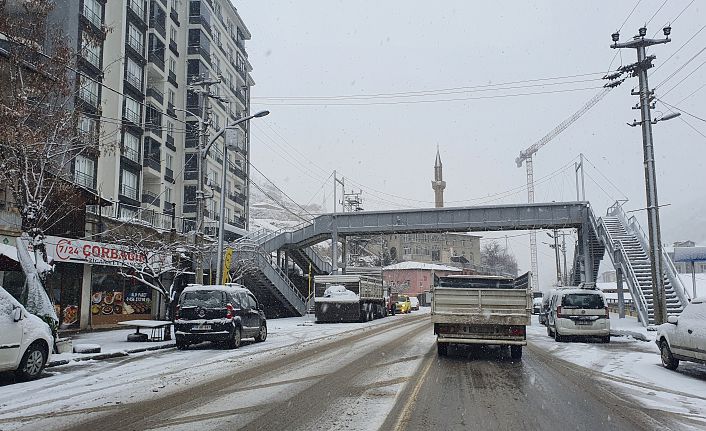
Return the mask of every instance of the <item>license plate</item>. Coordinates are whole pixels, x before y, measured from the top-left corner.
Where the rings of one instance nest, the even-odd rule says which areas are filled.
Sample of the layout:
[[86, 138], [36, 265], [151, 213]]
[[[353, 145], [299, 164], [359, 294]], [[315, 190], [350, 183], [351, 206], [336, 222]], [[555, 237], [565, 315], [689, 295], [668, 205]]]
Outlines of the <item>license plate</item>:
[[593, 321], [583, 320], [578, 320], [574, 322], [576, 323], [574, 324], [579, 325], [584, 325], [589, 326], [593, 324]]
[[199, 324], [201, 325], [196, 325], [192, 328], [195, 330], [202, 330], [200, 331], [207, 330], [211, 330], [211, 325], [207, 324]]

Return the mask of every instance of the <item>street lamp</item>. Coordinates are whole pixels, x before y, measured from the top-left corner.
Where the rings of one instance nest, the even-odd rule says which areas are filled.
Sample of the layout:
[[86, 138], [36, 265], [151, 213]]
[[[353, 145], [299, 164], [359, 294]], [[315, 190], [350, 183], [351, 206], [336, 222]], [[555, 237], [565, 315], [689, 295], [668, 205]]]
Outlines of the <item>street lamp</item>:
[[[224, 234], [225, 214], [226, 170], [227, 172], [227, 156], [228, 144], [226, 139], [223, 146], [222, 169], [221, 190], [220, 197], [219, 220], [217, 256], [217, 277], [223, 277]], [[216, 139], [223, 135], [227, 130], [235, 128], [236, 126], [253, 118], [260, 118], [268, 115], [270, 112], [265, 110], [237, 120], [231, 124], [225, 126], [214, 135], [210, 140], [203, 155], [204, 159], [208, 150], [212, 146]]]

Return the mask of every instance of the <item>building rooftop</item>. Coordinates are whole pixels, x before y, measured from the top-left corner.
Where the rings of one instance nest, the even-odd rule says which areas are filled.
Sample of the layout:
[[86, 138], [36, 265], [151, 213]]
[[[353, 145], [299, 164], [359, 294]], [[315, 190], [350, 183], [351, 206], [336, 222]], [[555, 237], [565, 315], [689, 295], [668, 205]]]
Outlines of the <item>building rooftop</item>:
[[423, 270], [446, 271], [461, 272], [462, 270], [458, 268], [451, 266], [428, 263], [409, 261], [405, 261], [383, 267], [383, 271], [394, 270]]

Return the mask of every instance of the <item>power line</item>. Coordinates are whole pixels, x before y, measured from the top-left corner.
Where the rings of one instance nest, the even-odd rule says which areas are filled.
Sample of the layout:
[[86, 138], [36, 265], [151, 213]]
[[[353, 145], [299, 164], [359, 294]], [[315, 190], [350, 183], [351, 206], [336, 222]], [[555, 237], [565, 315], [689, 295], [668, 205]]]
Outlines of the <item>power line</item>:
[[657, 85], [655, 86], [654, 90], [655, 90], [659, 88], [672, 78], [683, 69], [703, 52], [706, 50], [706, 47], [704, 47], [695, 54], [692, 57], [679, 67], [671, 74], [665, 79]]
[[652, 71], [649, 75], [650, 77], [658, 70], [663, 66], [668, 63], [670, 59], [680, 52], [680, 50], [686, 46], [689, 43], [702, 31], [706, 28], [706, 25], [704, 25], [694, 34], [687, 40], [675, 51], [664, 61]]
[[584, 159], [586, 159], [591, 166], [606, 180], [609, 184], [625, 198], [627, 198], [627, 197], [617, 185], [612, 181], [594, 164], [592, 162], [584, 153]]
[[579, 91], [602, 89], [605, 87], [585, 87], [570, 89], [555, 90], [498, 95], [439, 99], [429, 99], [402, 101], [386, 101], [358, 103], [339, 103], [331, 103], [321, 102], [315, 103], [311, 102], [307, 103], [302, 102], [296, 103], [269, 103], [270, 106], [362, 106], [385, 105], [415, 104], [420, 103], [426, 103], [449, 102], [475, 100], [496, 99], [512, 97], [530, 96], [537, 95], [554, 94]]
[[668, 0], [665, 0], [661, 5], [650, 18], [646, 23], [645, 26], [649, 25], [652, 20], [666, 4]]
[[[266, 96], [252, 97], [251, 100], [256, 100], [275, 99], [279, 100], [300, 99], [324, 99], [340, 99], [382, 97], [393, 97], [412, 94], [423, 95], [430, 93], [463, 90], [471, 90], [498, 87], [510, 85], [567, 79], [597, 75], [603, 76], [605, 72], [593, 72], [555, 77], [541, 78], [502, 82], [502, 83], [465, 86], [425, 90], [413, 90], [401, 92], [379, 93], [357, 94], [340, 95], [318, 96]], [[555, 85], [563, 83], [548, 83], [542, 85]]]
[[[703, 62], [683, 78], [668, 90], [664, 93], [663, 92], [662, 96], [665, 96], [681, 84], [692, 75], [705, 64], [706, 64], [706, 60]], [[706, 50], [706, 47], [703, 49]]]
[[677, 110], [694, 118], [703, 122], [706, 122], [706, 119], [700, 117], [690, 113], [682, 109], [670, 104], [667, 102], [659, 98], [656, 99], [663, 103], [669, 107]]
[[702, 85], [688, 95], [676, 103], [679, 104], [680, 104], [692, 96], [699, 91], [705, 87], [706, 87], [706, 84], [702, 84]]

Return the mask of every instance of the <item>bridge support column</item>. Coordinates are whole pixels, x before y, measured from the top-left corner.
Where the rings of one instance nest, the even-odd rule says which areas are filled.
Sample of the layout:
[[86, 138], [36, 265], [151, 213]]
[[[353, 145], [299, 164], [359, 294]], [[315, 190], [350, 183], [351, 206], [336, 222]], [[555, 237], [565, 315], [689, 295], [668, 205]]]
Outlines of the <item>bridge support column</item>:
[[341, 242], [342, 244], [342, 263], [341, 265], [342, 269], [342, 273], [345, 274], [346, 272], [348, 251], [347, 236], [342, 236]]
[[332, 242], [331, 246], [332, 268], [332, 274], [338, 274], [338, 231], [337, 222], [335, 213], [332, 218]]
[[587, 222], [582, 223], [581, 232], [580, 236], [582, 244], [581, 243], [582, 248], [584, 265], [584, 276], [583, 281], [586, 283], [590, 283], [594, 282], [593, 277], [593, 260], [590, 254], [589, 233], [589, 226]]
[[616, 273], [616, 279], [618, 302], [618, 310], [619, 318], [621, 319], [625, 318], [624, 290], [623, 289], [623, 277], [621, 255], [619, 246], [618, 244], [618, 248], [615, 252], [614, 260]]

